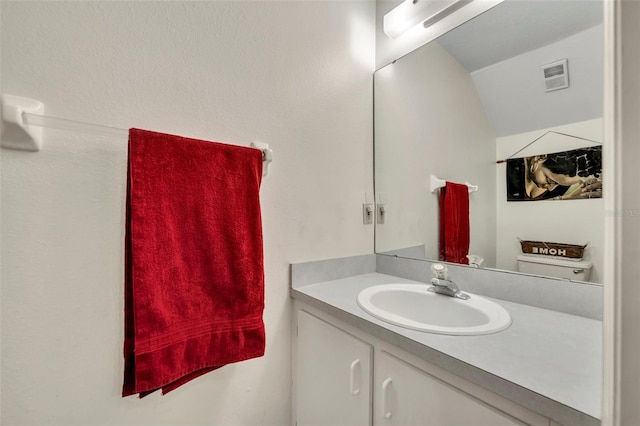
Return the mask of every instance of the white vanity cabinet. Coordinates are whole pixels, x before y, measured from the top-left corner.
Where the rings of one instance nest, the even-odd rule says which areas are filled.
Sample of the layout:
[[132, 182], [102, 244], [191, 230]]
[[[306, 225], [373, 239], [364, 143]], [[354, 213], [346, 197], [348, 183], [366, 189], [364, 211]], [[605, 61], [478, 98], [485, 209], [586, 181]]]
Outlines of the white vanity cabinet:
[[371, 425], [371, 399], [372, 347], [373, 346], [300, 309], [297, 313], [297, 331], [295, 388], [296, 406], [296, 422], [297, 426], [324, 425]]
[[433, 426], [458, 426], [462, 425], [485, 426], [503, 426], [522, 425], [524, 424], [491, 407], [419, 369], [384, 351], [376, 351], [375, 376], [373, 425]]
[[523, 425], [549, 426], [549, 419], [539, 415], [412, 355], [302, 303], [296, 303], [297, 334], [295, 338], [294, 351], [295, 366], [294, 371], [294, 420], [296, 425], [366, 425], [381, 426], [394, 425], [445, 426], [449, 425], [498, 426]]

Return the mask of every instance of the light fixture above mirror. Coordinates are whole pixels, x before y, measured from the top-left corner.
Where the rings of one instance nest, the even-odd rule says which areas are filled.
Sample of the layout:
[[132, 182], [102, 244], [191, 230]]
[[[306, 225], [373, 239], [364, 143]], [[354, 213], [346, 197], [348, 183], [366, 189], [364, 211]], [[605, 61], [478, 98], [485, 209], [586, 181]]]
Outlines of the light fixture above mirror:
[[384, 15], [383, 25], [385, 34], [390, 38], [395, 39], [414, 27], [421, 25], [425, 28], [464, 6], [473, 0], [406, 0]]

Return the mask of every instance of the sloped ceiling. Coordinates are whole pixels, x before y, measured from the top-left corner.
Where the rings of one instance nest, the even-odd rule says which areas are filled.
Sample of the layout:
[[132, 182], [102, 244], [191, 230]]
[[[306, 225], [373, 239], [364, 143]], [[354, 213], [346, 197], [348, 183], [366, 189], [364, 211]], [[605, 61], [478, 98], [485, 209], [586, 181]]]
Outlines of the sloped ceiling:
[[444, 48], [468, 70], [472, 72], [526, 52], [552, 43], [602, 23], [603, 17], [603, 6], [601, 1], [587, 0], [508, 0], [476, 18], [440, 37], [437, 41]]
[[[516, 134], [568, 124], [602, 117], [603, 109], [603, 27], [599, 25], [578, 33], [556, 42], [533, 50], [471, 73], [477, 91], [481, 99], [485, 113], [498, 137]], [[569, 88], [545, 92], [544, 77], [541, 66], [566, 57], [568, 62]]]
[[[507, 0], [499, 5], [437, 39], [437, 43], [443, 47], [471, 73], [487, 116], [498, 137], [602, 117], [603, 59], [602, 23], [603, 9], [601, 0]], [[540, 66], [564, 58], [568, 59], [570, 88], [546, 93]]]

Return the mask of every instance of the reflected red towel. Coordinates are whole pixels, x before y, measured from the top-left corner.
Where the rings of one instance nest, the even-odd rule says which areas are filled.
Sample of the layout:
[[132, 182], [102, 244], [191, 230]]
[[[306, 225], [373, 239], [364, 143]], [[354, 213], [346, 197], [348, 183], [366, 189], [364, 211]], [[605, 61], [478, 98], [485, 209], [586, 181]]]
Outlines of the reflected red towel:
[[259, 195], [262, 173], [262, 155], [258, 149], [202, 141], [131, 128], [129, 135], [129, 149], [125, 257], [125, 367], [123, 396], [139, 393], [143, 396], [160, 388], [165, 393], [203, 374], [226, 364], [262, 356], [265, 348], [265, 335], [262, 315], [264, 304], [264, 284], [261, 219]]
[[468, 264], [467, 254], [469, 249], [470, 241], [469, 210], [469, 203], [468, 186], [461, 184], [446, 182], [446, 186], [440, 189], [439, 210], [440, 208], [440, 260], [462, 264]]

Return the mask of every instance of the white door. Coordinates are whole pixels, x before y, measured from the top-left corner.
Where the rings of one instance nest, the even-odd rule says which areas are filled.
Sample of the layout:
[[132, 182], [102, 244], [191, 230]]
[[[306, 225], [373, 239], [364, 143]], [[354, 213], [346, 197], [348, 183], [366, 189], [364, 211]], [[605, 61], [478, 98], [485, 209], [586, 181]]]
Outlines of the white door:
[[372, 346], [317, 318], [304, 311], [298, 310], [298, 319], [296, 386], [296, 414], [297, 426], [324, 425], [371, 425], [371, 368]]
[[523, 425], [516, 420], [413, 366], [385, 352], [376, 353], [373, 422], [374, 426], [380, 425], [453, 426], [486, 426]]

